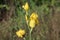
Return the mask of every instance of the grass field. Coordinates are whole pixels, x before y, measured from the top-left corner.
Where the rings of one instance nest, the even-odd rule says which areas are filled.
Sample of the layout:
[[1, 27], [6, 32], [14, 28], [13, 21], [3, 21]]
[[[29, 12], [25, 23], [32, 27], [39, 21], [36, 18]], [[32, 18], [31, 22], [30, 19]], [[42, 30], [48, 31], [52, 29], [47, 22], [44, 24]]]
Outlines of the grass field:
[[[60, 0], [12, 0], [14, 1], [9, 0], [12, 2], [10, 4], [12, 5], [9, 5], [9, 1], [5, 4], [1, 4], [3, 3], [1, 0], [0, 7], [0, 20], [1, 18], [4, 20], [0, 21], [0, 40], [60, 40]], [[2, 13], [2, 8], [4, 11]], [[3, 14], [4, 12], [6, 14]], [[5, 8], [6, 10], [3, 9]], [[7, 13], [6, 11], [7, 9]], [[3, 18], [2, 16], [3, 15]]]

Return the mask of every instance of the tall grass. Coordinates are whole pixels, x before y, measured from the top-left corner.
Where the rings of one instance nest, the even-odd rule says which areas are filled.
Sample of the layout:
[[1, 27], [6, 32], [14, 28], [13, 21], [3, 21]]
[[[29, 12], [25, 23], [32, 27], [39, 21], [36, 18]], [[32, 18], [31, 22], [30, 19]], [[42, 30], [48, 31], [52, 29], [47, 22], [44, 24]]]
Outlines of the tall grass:
[[[3, 25], [0, 25], [0, 27], [2, 27], [0, 30], [2, 30], [3, 32], [2, 32], [2, 37], [1, 40], [5, 40], [6, 39], [6, 40], [8, 39], [8, 40], [24, 40], [23, 38], [19, 38], [19, 37], [17, 37], [17, 35], [16, 35], [16, 31], [18, 31], [19, 29], [25, 29], [26, 30], [26, 36], [25, 37], [27, 38], [25, 40], [29, 40], [29, 36], [28, 36], [29, 35], [29, 29], [27, 28], [28, 25], [26, 24], [25, 15], [26, 13], [25, 13], [25, 10], [22, 7], [23, 4], [25, 4], [25, 2], [28, 2], [30, 7], [30, 8], [28, 12], [29, 16], [31, 15], [32, 12], [36, 12], [38, 15], [39, 24], [37, 25], [36, 26], [31, 33], [30, 36], [32, 38], [31, 40], [47, 40], [48, 38], [47, 35], [49, 31], [49, 27], [48, 27], [49, 21], [51, 20], [53, 14], [53, 11], [52, 10], [55, 10], [53, 8], [50, 7], [57, 7], [58, 6], [59, 7], [60, 5], [58, 5], [59, 4], [59, 2], [57, 2], [57, 0], [26, 0], [26, 1], [23, 0], [22, 2], [21, 0], [15, 0], [15, 3], [14, 4], [15, 4], [15, 13], [14, 13], [14, 16], [9, 20], [9, 23], [8, 23], [9, 25], [8, 25], [8, 28], [6, 28], [8, 30], [4, 31], [5, 29], [4, 30], [2, 28], [4, 28]], [[5, 37], [7, 34], [8, 38], [7, 37]], [[6, 33], [8, 33], [6, 34]], [[10, 24], [9, 23], [10, 23]], [[5, 26], [5, 25], [4, 25]], [[6, 26], [7, 26], [7, 25]], [[4, 33], [5, 33], [5, 34]]]

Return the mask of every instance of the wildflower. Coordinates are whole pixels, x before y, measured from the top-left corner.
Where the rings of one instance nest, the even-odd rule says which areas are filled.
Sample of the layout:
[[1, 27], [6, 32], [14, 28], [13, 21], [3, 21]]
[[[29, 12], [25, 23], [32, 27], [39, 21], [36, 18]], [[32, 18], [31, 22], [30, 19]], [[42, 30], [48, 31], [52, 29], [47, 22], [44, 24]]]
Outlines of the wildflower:
[[20, 29], [20, 30], [16, 32], [16, 34], [17, 36], [22, 38], [23, 36], [24, 34], [25, 36], [25, 30]]
[[29, 27], [30, 26], [32, 28], [34, 28], [37, 23], [38, 25], [38, 15], [34, 12], [33, 12], [30, 17]]
[[30, 20], [29, 24], [30, 28], [34, 28], [35, 26], [35, 20], [31, 19], [33, 20]]
[[33, 12], [30, 17], [30, 19], [32, 19], [36, 20], [38, 17], [38, 15], [34, 12]]
[[22, 6], [26, 12], [27, 10], [28, 12], [29, 7], [28, 2], [26, 2], [26, 4]]

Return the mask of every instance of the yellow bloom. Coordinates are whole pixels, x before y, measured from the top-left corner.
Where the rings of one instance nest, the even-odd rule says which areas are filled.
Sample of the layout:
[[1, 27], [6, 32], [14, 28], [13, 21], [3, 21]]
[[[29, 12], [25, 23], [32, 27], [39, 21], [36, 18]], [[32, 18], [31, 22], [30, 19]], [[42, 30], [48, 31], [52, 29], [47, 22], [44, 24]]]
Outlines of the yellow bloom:
[[20, 30], [16, 32], [16, 34], [17, 36], [22, 38], [23, 36], [24, 34], [25, 36], [25, 30], [20, 29]]
[[36, 20], [38, 17], [38, 15], [34, 12], [33, 12], [30, 17], [30, 19], [32, 19]]
[[30, 20], [29, 25], [32, 29], [33, 28], [35, 27], [35, 20]]
[[37, 23], [38, 25], [38, 15], [34, 12], [33, 12], [30, 17], [29, 27], [30, 26], [32, 28], [34, 28]]
[[28, 2], [26, 2], [26, 4], [22, 6], [26, 12], [27, 10], [28, 12], [29, 7]]

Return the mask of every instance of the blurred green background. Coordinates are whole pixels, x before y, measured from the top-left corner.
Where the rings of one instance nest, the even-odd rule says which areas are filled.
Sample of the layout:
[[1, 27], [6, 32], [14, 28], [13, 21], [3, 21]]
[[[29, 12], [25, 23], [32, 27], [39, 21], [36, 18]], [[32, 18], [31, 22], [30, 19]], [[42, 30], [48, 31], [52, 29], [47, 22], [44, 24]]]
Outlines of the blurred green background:
[[[0, 0], [0, 40], [23, 40], [23, 38], [18, 38], [15, 33], [17, 30], [19, 30], [20, 28], [25, 29], [27, 32], [26, 32], [27, 39], [26, 40], [30, 40], [28, 39], [28, 35], [27, 34], [28, 34], [28, 29], [27, 29], [27, 25], [25, 20], [25, 15], [26, 13], [25, 13], [24, 9], [22, 8], [22, 5], [24, 5], [27, 2], [29, 3], [30, 8], [28, 12], [30, 16], [32, 12], [36, 12], [38, 15], [39, 17], [38, 20], [39, 20], [39, 24], [38, 25], [36, 25], [36, 27], [33, 29], [33, 32], [32, 32], [32, 40], [60, 40], [60, 30], [59, 29], [60, 29], [59, 25], [60, 26], [60, 18], [59, 17], [60, 17], [60, 0]], [[57, 20], [56, 22], [55, 20]], [[58, 26], [56, 26], [57, 24]], [[56, 24], [55, 24], [56, 23]], [[54, 26], [55, 25], [55, 26]], [[57, 28], [57, 29], [56, 29]]]

